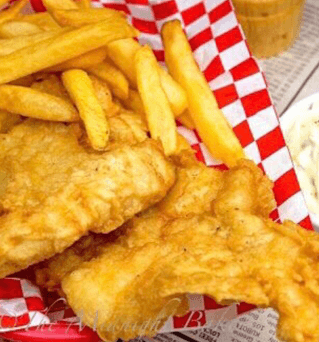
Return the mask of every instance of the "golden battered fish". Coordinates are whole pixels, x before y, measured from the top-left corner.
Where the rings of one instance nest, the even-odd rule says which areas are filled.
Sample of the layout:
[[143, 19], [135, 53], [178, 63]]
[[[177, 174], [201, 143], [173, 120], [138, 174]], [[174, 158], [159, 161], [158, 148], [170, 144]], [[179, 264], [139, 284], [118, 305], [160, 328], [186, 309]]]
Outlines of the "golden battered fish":
[[[0, 162], [2, 179], [0, 197], [0, 278], [61, 252], [89, 231], [107, 233], [118, 227], [137, 213], [162, 199], [175, 180], [174, 166], [167, 160], [158, 144], [150, 139], [145, 140], [146, 135], [136, 127], [136, 133], [123, 138], [124, 142], [117, 142], [114, 150], [104, 153], [98, 153], [88, 150], [79, 144], [75, 128], [61, 123], [54, 123], [32, 120], [28, 120], [13, 128], [10, 133], [0, 135]], [[140, 141], [143, 137], [143, 142], [130, 146], [125, 141]], [[116, 117], [112, 120], [120, 120]]]
[[[254, 164], [244, 161], [236, 167], [221, 174], [220, 185], [211, 198], [211, 212], [199, 213], [195, 208], [192, 216], [181, 211], [178, 215], [171, 215], [172, 207], [167, 213], [159, 208], [165, 208], [165, 200], [128, 223], [125, 234], [112, 243], [106, 244], [99, 255], [90, 261], [84, 262], [75, 270], [62, 279], [62, 288], [72, 309], [80, 316], [85, 324], [96, 328], [102, 339], [112, 341], [121, 338], [125, 340], [142, 335], [155, 335], [170, 314], [183, 314], [187, 310], [185, 293], [202, 293], [210, 296], [222, 304], [243, 301], [262, 307], [272, 307], [279, 312], [278, 338], [293, 342], [314, 342], [319, 340], [319, 236], [314, 232], [307, 231], [291, 222], [278, 224], [267, 218], [273, 204], [273, 197], [270, 190], [270, 181], [262, 176]], [[173, 196], [178, 186], [178, 181], [167, 197]], [[195, 203], [200, 202], [199, 198], [194, 196]]]

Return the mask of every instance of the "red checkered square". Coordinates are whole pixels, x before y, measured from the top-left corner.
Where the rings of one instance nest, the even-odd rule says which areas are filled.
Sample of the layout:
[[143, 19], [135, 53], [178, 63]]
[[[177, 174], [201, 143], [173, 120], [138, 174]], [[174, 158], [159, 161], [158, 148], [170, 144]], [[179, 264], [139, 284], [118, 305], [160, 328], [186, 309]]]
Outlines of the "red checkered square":
[[197, 49], [197, 48], [211, 40], [213, 38], [212, 33], [210, 28], [208, 27], [189, 40], [190, 45], [193, 51]]
[[130, 11], [126, 3], [122, 3], [114, 1], [114, 2], [107, 3], [103, 3], [103, 6], [109, 8], [115, 9], [116, 10], [125, 12], [126, 14], [130, 14]]
[[178, 13], [178, 9], [175, 1], [174, 0], [171, 0], [167, 1], [161, 1], [160, 3], [152, 5], [152, 7], [154, 14], [156, 20], [161, 20]]
[[139, 30], [149, 34], [157, 34], [158, 32], [157, 26], [156, 26], [155, 22], [138, 19], [133, 17], [132, 20], [132, 25], [136, 27]]
[[224, 1], [219, 5], [209, 12], [209, 16], [211, 24], [212, 23], [214, 23], [222, 18], [231, 12], [232, 12], [232, 7], [230, 3], [230, 1], [226, 0], [228, 1]]
[[287, 172], [284, 175], [274, 182], [274, 189], [276, 201], [279, 206], [292, 196], [299, 190], [299, 186], [297, 178], [295, 173], [292, 169]]
[[247, 121], [245, 121], [235, 127], [233, 129], [240, 142], [243, 147], [245, 147], [250, 144], [254, 141], [254, 139], [251, 132]]
[[267, 158], [269, 156], [285, 146], [285, 142], [281, 131], [279, 127], [277, 127], [277, 128], [260, 138], [257, 142], [260, 152], [262, 160], [263, 159]]
[[7, 278], [0, 281], [0, 299], [5, 299], [3, 300], [18, 298], [23, 296], [20, 280], [11, 278]]
[[308, 230], [313, 230], [312, 224], [309, 216], [306, 217], [306, 218], [302, 220], [299, 224], [304, 228]]
[[220, 58], [219, 56], [216, 56], [211, 62], [208, 66], [204, 71], [204, 74], [208, 82], [209, 82], [225, 72], [225, 71]]
[[181, 12], [183, 20], [185, 25], [188, 25], [192, 23], [198, 19], [202, 16], [206, 14], [205, 8], [203, 2], [199, 2], [193, 6]]
[[247, 116], [251, 116], [264, 109], [271, 106], [271, 101], [268, 93], [266, 89], [262, 89], [264, 90], [261, 90], [246, 96], [241, 99], [242, 102], [246, 112]]
[[232, 46], [242, 41], [243, 39], [241, 32], [239, 29], [239, 27], [237, 26], [229, 31], [217, 37], [216, 38], [216, 44], [218, 48], [219, 52], [223, 52], [224, 50], [228, 49]]
[[219, 108], [223, 108], [223, 107], [228, 105], [231, 103], [232, 103], [238, 99], [238, 94], [234, 85], [235, 84], [231, 84], [231, 85], [218, 89], [214, 90], [214, 92], [216, 99], [218, 103]]
[[250, 304], [244, 303], [239, 303], [241, 304], [237, 304], [237, 310], [238, 314], [240, 314], [251, 310], [256, 309], [256, 306]]
[[45, 306], [43, 301], [42, 298], [36, 297], [29, 297], [25, 299], [26, 301], [27, 309], [30, 311], [41, 311], [45, 309]]
[[259, 72], [259, 68], [257, 63], [255, 59], [251, 57], [243, 62], [232, 68], [230, 71], [235, 81], [242, 79]]

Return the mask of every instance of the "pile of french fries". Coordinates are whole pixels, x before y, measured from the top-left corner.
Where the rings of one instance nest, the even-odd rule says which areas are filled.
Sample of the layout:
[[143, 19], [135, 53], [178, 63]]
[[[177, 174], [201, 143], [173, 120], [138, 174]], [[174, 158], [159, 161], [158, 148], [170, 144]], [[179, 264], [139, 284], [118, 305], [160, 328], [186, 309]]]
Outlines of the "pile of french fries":
[[[80, 122], [85, 128], [90, 145], [97, 150], [106, 150], [109, 139], [109, 129], [108, 118], [119, 113], [122, 109], [134, 111], [143, 118], [150, 132], [151, 137], [161, 142], [166, 156], [175, 155], [180, 149], [180, 138], [177, 132], [175, 118], [190, 129], [196, 128], [212, 155], [231, 166], [244, 156], [243, 149], [217, 104], [216, 100], [194, 59], [189, 44], [179, 21], [172, 21], [164, 24], [161, 34], [165, 49], [165, 60], [168, 68], [168, 72], [159, 65], [150, 47], [141, 45], [133, 38], [138, 36], [138, 31], [128, 24], [124, 13], [109, 8], [91, 8], [90, 1], [56, 0], [42, 0], [48, 12], [25, 15], [19, 13], [28, 0], [18, 0], [14, 5], [0, 13], [0, 132], [4, 133], [27, 117], [46, 120], [66, 122]], [[0, 0], [0, 5], [4, 5], [7, 1]]]

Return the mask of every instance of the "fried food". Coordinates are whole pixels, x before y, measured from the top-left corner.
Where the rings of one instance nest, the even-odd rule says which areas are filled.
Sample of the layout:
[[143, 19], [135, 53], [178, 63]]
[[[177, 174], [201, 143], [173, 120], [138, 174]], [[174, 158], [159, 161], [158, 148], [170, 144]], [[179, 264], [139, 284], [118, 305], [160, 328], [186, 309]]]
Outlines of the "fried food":
[[162, 87], [158, 70], [158, 67], [156, 59], [150, 47], [144, 46], [135, 54], [135, 66], [137, 78], [138, 88], [146, 115], [146, 119], [149, 127], [151, 136], [153, 139], [161, 141], [166, 155], [171, 155], [175, 153], [177, 149], [177, 133], [175, 119], [168, 100]]
[[21, 20], [32, 23], [38, 26], [44, 30], [47, 31], [54, 30], [60, 28], [60, 27], [48, 12], [41, 12], [37, 13], [33, 13], [20, 17]]
[[49, 68], [45, 69], [46, 72], [57, 72], [64, 71], [70, 69], [76, 68], [83, 69], [89, 68], [101, 63], [105, 60], [106, 56], [106, 49], [103, 47], [100, 48], [95, 50], [93, 50], [79, 56], [66, 61], [62, 63]]
[[[154, 335], [163, 323], [168, 314], [185, 313], [184, 293], [202, 293], [210, 296], [222, 304], [243, 301], [263, 307], [272, 307], [279, 312], [278, 336], [281, 340], [306, 342], [319, 340], [319, 307], [317, 299], [319, 289], [318, 256], [319, 236], [314, 232], [307, 231], [289, 221], [279, 225], [267, 218], [270, 209], [274, 204], [269, 181], [251, 162], [243, 161], [236, 167], [223, 173], [221, 183], [211, 202], [211, 213], [203, 213], [195, 212], [193, 216], [169, 218], [165, 215], [166, 210], [151, 209], [128, 224], [127, 232], [114, 243], [106, 245], [98, 257], [82, 264], [75, 270], [63, 278], [62, 287], [70, 305], [77, 312], [82, 314], [83, 322], [91, 326], [96, 324], [99, 335], [105, 340], [130, 339], [140, 335]], [[199, 201], [195, 197], [192, 207]], [[148, 322], [157, 322], [152, 326]], [[100, 298], [96, 302], [93, 298]]]
[[0, 133], [6, 133], [14, 126], [22, 121], [22, 119], [20, 115], [14, 115], [11, 113], [6, 112], [1, 110], [0, 113]]
[[119, 18], [102, 21], [91, 25], [87, 25], [77, 29], [65, 31], [58, 36], [41, 41], [34, 45], [27, 46], [8, 55], [0, 57], [0, 84], [12, 81], [16, 79], [69, 60], [87, 52], [101, 47], [114, 40], [137, 36], [137, 31], [126, 22], [125, 19], [117, 19]]
[[107, 83], [111, 89], [114, 95], [121, 99], [127, 99], [129, 94], [129, 84], [123, 73], [108, 61], [105, 60], [104, 62], [100, 64], [87, 69], [89, 72], [98, 77]]
[[0, 85], [0, 109], [15, 114], [45, 120], [68, 122], [77, 121], [79, 120], [79, 116], [76, 110], [70, 101], [68, 101], [60, 97], [48, 94], [31, 88], [12, 85]]
[[0, 25], [0, 37], [3, 38], [10, 38], [18, 36], [24, 36], [31, 35], [43, 32], [43, 30], [38, 26], [34, 24], [22, 21], [21, 21], [15, 20], [17, 21], [12, 21], [6, 22]]
[[[137, 89], [137, 82], [136, 71], [134, 65], [134, 56], [141, 47], [141, 45], [133, 39], [129, 39], [129, 38], [111, 42], [107, 46], [108, 56], [118, 68], [122, 71], [129, 81], [132, 88]], [[182, 114], [187, 109], [187, 99], [185, 91], [162, 67], [158, 66], [161, 83], [170, 104], [172, 110], [175, 116]]]
[[123, 144], [114, 150], [106, 153], [96, 153], [81, 146], [72, 127], [62, 124], [29, 120], [15, 127], [7, 134], [1, 136], [0, 143], [2, 168], [7, 175], [7, 181], [0, 200], [1, 213], [0, 220], [0, 278], [61, 252], [89, 231], [106, 233], [112, 231], [140, 211], [162, 199], [175, 180], [174, 167], [165, 158], [157, 143], [149, 139], [133, 146]]
[[234, 166], [241, 159], [245, 157], [243, 149], [232, 128], [219, 108], [216, 100], [204, 76], [200, 70], [193, 56], [191, 48], [178, 19], [164, 24], [161, 31], [165, 52], [165, 60], [170, 73], [173, 77], [185, 90], [187, 94], [188, 105], [189, 112], [202, 139], [213, 156], [230, 166]]
[[51, 12], [54, 18], [61, 26], [80, 27], [89, 24], [95, 23], [111, 18], [124, 18], [126, 13], [107, 8], [89, 8], [87, 9], [78, 10], [74, 9], [73, 10], [57, 9]]
[[83, 121], [91, 146], [96, 150], [102, 151], [106, 149], [109, 138], [110, 131], [108, 119], [104, 112], [99, 100], [96, 95], [95, 89], [89, 76], [85, 71], [78, 69], [72, 69], [64, 72], [62, 75], [62, 80], [64, 85], [77, 108], [80, 116]]
[[[62, 288], [72, 309], [82, 317], [84, 323], [92, 327], [95, 322], [100, 337], [106, 340], [114, 340], [118, 338], [130, 339], [140, 335], [154, 335], [170, 314], [182, 314], [186, 312], [185, 301], [185, 293], [207, 293], [218, 299], [219, 290], [223, 290], [216, 281], [212, 287], [202, 288], [201, 281], [219, 278], [218, 267], [225, 267], [225, 278], [232, 279], [232, 266], [228, 262], [229, 256], [238, 261], [239, 257], [227, 243], [231, 236], [230, 229], [235, 229], [237, 224], [229, 227], [219, 216], [219, 208], [227, 211], [227, 216], [236, 213], [254, 216], [259, 220], [268, 222], [266, 217], [275, 204], [272, 192], [272, 184], [252, 162], [244, 161], [236, 168], [223, 172], [208, 168], [194, 161], [188, 161], [185, 166], [180, 166], [175, 185], [162, 202], [126, 224], [126, 231], [114, 242], [104, 246], [97, 257], [88, 262], [84, 262], [75, 270], [64, 277], [62, 281]], [[192, 286], [198, 286], [199, 291], [193, 291]], [[157, 323], [152, 326], [146, 326], [147, 322]], [[174, 290], [170, 291], [170, 283], [174, 284]], [[180, 281], [182, 291], [177, 287]], [[115, 330], [110, 329], [112, 322]], [[92, 300], [97, 297], [99, 292], [98, 301]], [[246, 188], [241, 187], [244, 181]], [[231, 296], [225, 299], [234, 300]], [[257, 254], [258, 249], [253, 246]]]
[[13, 19], [17, 17], [23, 8], [29, 1], [30, 0], [18, 0], [9, 8], [7, 10], [3, 11], [0, 12], [0, 23], [2, 23]]

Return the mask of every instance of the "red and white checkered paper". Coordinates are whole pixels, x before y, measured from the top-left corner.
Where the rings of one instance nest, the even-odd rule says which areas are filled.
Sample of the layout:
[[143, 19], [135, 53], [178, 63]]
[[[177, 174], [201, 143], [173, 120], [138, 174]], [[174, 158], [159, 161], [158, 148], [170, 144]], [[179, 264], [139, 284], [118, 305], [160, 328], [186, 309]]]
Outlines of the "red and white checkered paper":
[[[163, 23], [172, 19], [179, 19], [182, 23], [197, 61], [217, 99], [219, 106], [231, 124], [248, 157], [255, 161], [274, 182], [274, 192], [278, 207], [272, 214], [273, 219], [278, 221], [289, 219], [300, 224], [307, 229], [312, 229], [307, 209], [297, 179], [290, 156], [281, 131], [276, 113], [271, 101], [264, 76], [255, 60], [250, 53], [242, 30], [238, 23], [230, 0], [92, 0], [96, 7], [110, 7], [126, 12], [130, 21], [142, 33], [139, 39], [140, 43], [151, 45], [158, 60], [164, 65], [164, 53], [160, 33]], [[7, 316], [15, 307], [16, 325], [22, 327], [31, 322], [34, 311], [42, 310], [44, 305], [39, 296], [37, 290], [24, 280], [6, 279], [0, 281], [0, 317], [3, 328], [10, 328], [11, 321]], [[166, 332], [198, 327], [234, 318], [239, 314], [253, 308], [250, 304], [237, 304], [227, 307], [222, 307], [206, 296], [190, 295], [190, 312], [183, 317], [169, 319], [161, 331]], [[178, 131], [185, 136], [197, 153], [197, 158], [208, 165], [224, 168], [220, 163], [212, 158], [197, 133], [179, 125]], [[63, 307], [50, 316], [54, 322], [73, 315]], [[47, 338], [43, 332], [43, 339]], [[30, 1], [35, 4], [36, 0]]]

